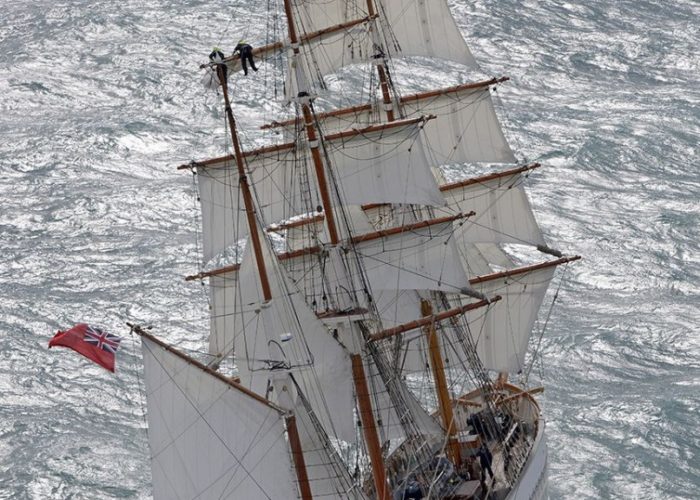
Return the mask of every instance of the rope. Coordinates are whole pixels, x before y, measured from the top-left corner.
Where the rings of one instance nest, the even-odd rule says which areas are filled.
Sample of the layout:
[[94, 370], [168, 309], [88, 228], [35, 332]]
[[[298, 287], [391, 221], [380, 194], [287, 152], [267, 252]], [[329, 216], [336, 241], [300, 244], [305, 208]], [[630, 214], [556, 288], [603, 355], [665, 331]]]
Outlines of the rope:
[[532, 358], [524, 374], [524, 382], [527, 383], [531, 371], [536, 359], [537, 359], [543, 337], [547, 327], [555, 304], [558, 298], [559, 292], [568, 268], [568, 263], [565, 265], [558, 285], [549, 308], [546, 318], [538, 338], [536, 348], [534, 349]]

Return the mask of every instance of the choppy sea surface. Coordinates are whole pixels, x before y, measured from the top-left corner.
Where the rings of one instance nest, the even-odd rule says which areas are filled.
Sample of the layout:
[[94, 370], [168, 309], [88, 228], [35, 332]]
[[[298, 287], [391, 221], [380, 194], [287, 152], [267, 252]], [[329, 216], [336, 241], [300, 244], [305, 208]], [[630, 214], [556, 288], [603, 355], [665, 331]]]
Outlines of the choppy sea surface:
[[[138, 499], [151, 497], [139, 344], [129, 336], [125, 320], [153, 325], [167, 340], [186, 348], [201, 349], [206, 329], [206, 289], [182, 279], [198, 270], [197, 204], [191, 175], [174, 169], [183, 162], [225, 153], [224, 118], [218, 98], [200, 87], [198, 66], [215, 43], [229, 50], [241, 35], [258, 44], [276, 35], [264, 10], [276, 1], [202, 1], [4, 0], [0, 26], [0, 499]], [[532, 201], [549, 242], [584, 259], [568, 268], [534, 366], [533, 377], [547, 388], [542, 396], [550, 449], [550, 497], [554, 499], [700, 499], [700, 148], [700, 4], [695, 0], [592, 0], [585, 2], [518, 0], [450, 0], [464, 34], [486, 73], [512, 77], [499, 91], [499, 112], [520, 158], [545, 164], [528, 181]], [[125, 336], [116, 376], [67, 351], [46, 349], [54, 332], [84, 320]], [[254, 126], [271, 112], [265, 98], [271, 91], [269, 73], [264, 69], [235, 94], [235, 108], [249, 144], [256, 140]]]

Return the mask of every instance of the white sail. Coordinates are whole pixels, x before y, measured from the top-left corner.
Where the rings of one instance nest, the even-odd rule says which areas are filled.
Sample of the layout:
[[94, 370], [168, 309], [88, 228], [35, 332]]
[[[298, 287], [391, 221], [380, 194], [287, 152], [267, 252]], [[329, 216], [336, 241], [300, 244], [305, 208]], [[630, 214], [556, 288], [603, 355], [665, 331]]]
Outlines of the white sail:
[[[213, 328], [210, 335], [210, 352], [218, 356], [234, 355], [241, 383], [255, 392], [265, 394], [271, 374], [276, 370], [291, 370], [328, 433], [339, 439], [350, 441], [354, 436], [351, 372], [349, 357], [340, 344], [334, 339], [305, 303], [295, 287], [289, 283], [268, 248], [264, 252], [273, 300], [265, 303], [251, 243], [246, 248], [239, 272], [216, 277], [212, 284], [212, 300]], [[218, 288], [227, 275], [232, 287]]]
[[510, 163], [515, 162], [515, 157], [505, 137], [497, 116], [490, 93], [489, 87], [474, 88], [441, 94], [430, 98], [403, 100], [406, 117], [433, 115], [438, 117], [426, 124], [424, 138], [425, 149], [433, 165], [450, 163], [475, 162]]
[[367, 4], [367, 0], [352, 0], [348, 1], [334, 0], [293, 0], [296, 7], [294, 14], [296, 15], [298, 29], [309, 32], [340, 24], [352, 19], [360, 19], [368, 16]]
[[[372, 47], [368, 23], [362, 23], [341, 31], [329, 33], [300, 44], [297, 48], [299, 55], [295, 56], [292, 48], [288, 48], [288, 67], [285, 84], [285, 97], [288, 102], [299, 95], [300, 91], [308, 92], [312, 90], [316, 93], [325, 89], [324, 76], [334, 72], [341, 68], [352, 64], [363, 63], [369, 60], [372, 55]], [[302, 81], [298, 79], [299, 71], [303, 71]]]
[[[323, 90], [325, 86], [323, 77], [349, 65], [367, 62], [375, 58], [386, 56], [397, 57], [417, 56], [444, 59], [475, 68], [479, 67], [459, 31], [445, 0], [382, 0], [377, 5], [380, 20], [357, 25], [343, 31], [308, 40], [296, 49], [300, 55], [294, 56], [289, 50], [285, 98], [291, 101], [300, 91]], [[315, 32], [331, 26], [358, 19], [359, 8], [352, 8], [353, 4], [339, 0], [301, 0], [296, 11], [296, 30], [302, 33]], [[300, 69], [304, 76], [298, 79]], [[373, 29], [380, 32], [372, 34]]]
[[478, 68], [478, 64], [469, 49], [452, 15], [446, 0], [375, 0], [381, 6], [380, 10], [387, 25], [391, 26], [391, 32], [383, 34], [386, 41], [392, 36], [396, 38], [397, 45], [389, 44], [387, 48], [389, 53], [393, 56], [419, 56], [449, 60], [473, 68]]
[[[512, 259], [498, 244], [488, 243], [475, 243], [474, 246], [486, 262], [500, 268], [509, 269], [516, 267]], [[470, 276], [489, 274], [486, 272], [479, 272], [477, 273], [469, 273]]]
[[358, 205], [382, 202], [404, 204], [409, 203], [436, 206], [444, 205], [444, 201], [429, 168], [429, 164], [422, 146], [417, 141], [423, 122], [409, 122], [404, 125], [394, 126], [345, 138], [334, 139], [327, 142], [327, 149], [331, 156], [331, 163], [338, 174], [340, 187], [345, 203]]
[[397, 396], [402, 402], [403, 408], [397, 408], [384, 381], [378, 372], [374, 362], [365, 359], [364, 364], [369, 384], [372, 388], [372, 401], [376, 422], [382, 439], [402, 439], [407, 437], [405, 430], [401, 422], [401, 413], [406, 410], [410, 416], [414, 430], [424, 436], [440, 436], [444, 434], [440, 425], [421, 405], [415, 397], [403, 383], [396, 385], [398, 392]]
[[457, 239], [462, 243], [512, 243], [529, 244], [535, 246], [546, 243], [535, 218], [523, 186], [524, 180], [520, 172], [512, 175], [485, 180], [467, 180], [464, 185], [457, 183], [441, 187], [441, 191], [447, 200], [449, 208], [445, 213], [463, 213], [474, 211], [476, 215], [467, 219], [463, 225], [455, 231]]
[[[499, 295], [503, 298], [487, 308], [482, 308], [467, 312], [464, 317], [479, 358], [487, 369], [517, 373], [523, 368], [529, 341], [543, 298], [557, 266], [552, 266], [525, 272], [514, 269], [512, 276], [489, 275], [472, 280], [474, 289], [490, 297]], [[420, 319], [420, 296], [416, 293], [405, 292], [398, 294], [383, 293], [376, 298], [385, 328]], [[428, 355], [423, 338], [423, 329], [416, 329], [402, 334], [402, 347], [395, 364], [404, 372], [410, 373], [423, 372], [428, 368]], [[443, 349], [449, 357], [463, 358], [463, 351], [459, 339], [446, 322], [446, 327], [440, 331], [443, 347], [451, 344], [456, 347]], [[462, 366], [466, 361], [451, 363], [455, 366]], [[462, 303], [466, 304], [470, 300], [462, 298]]]
[[142, 341], [151, 453], [154, 499], [165, 500], [178, 498], [225, 499], [255, 498], [278, 499], [298, 499], [298, 493], [289, 451], [285, 438], [283, 415], [279, 410], [239, 390], [143, 336]]
[[240, 310], [239, 288], [238, 283], [239, 275], [236, 271], [209, 276], [210, 323], [209, 352], [217, 356], [233, 354], [233, 341], [226, 338], [226, 332], [233, 332], [238, 320], [235, 312]]
[[501, 301], [497, 302], [485, 313], [485, 309], [471, 311], [466, 314], [472, 339], [476, 345], [478, 355], [485, 367], [494, 370], [518, 373], [524, 368], [524, 362], [530, 336], [546, 291], [556, 269], [554, 266], [506, 277], [487, 280], [472, 286], [489, 297], [497, 294], [503, 297]]
[[[405, 118], [413, 118], [423, 116], [435, 116], [436, 118], [426, 123], [421, 138], [431, 163], [437, 165], [451, 163], [470, 162], [515, 163], [515, 157], [505, 137], [499, 121], [497, 117], [489, 89], [491, 84], [500, 82], [496, 79], [478, 84], [467, 84], [401, 97], [400, 101]], [[344, 130], [350, 127], [364, 127], [376, 124], [382, 121], [383, 114], [373, 104], [366, 104], [317, 115], [324, 133], [328, 134]], [[293, 138], [296, 130], [296, 123], [292, 121], [274, 124], [270, 126], [283, 128], [285, 138]]]
[[[410, 121], [390, 126], [329, 136], [325, 142], [333, 173], [327, 173], [329, 180], [335, 180], [344, 203], [359, 205], [369, 203], [414, 203], [435, 206], [444, 205], [444, 200], [430, 171], [423, 148], [416, 141], [422, 122]], [[249, 182], [253, 184], [259, 210], [265, 223], [270, 224], [311, 212], [321, 205], [312, 161], [308, 148], [299, 153], [294, 143], [258, 150], [245, 154]], [[205, 260], [216, 255], [247, 234], [242, 201], [236, 190], [239, 180], [235, 162], [230, 157], [204, 161], [198, 170], [201, 178], [200, 194], [202, 206]]]
[[478, 248], [475, 244], [464, 243], [457, 246], [464, 269], [469, 276], [477, 276], [491, 273], [493, 270], [490, 265], [489, 261]]
[[198, 186], [201, 203], [202, 219], [203, 261], [207, 262], [225, 249], [235, 244], [238, 239], [246, 238], [247, 232], [245, 208], [240, 194], [239, 179], [234, 163], [230, 162], [228, 168], [198, 168]]
[[[458, 28], [445, 0], [375, 0], [375, 11], [380, 15], [382, 30], [380, 37], [384, 42], [384, 51], [393, 57], [418, 56], [448, 60], [474, 68], [478, 66]], [[369, 15], [365, 2], [348, 2], [344, 0], [298, 0], [298, 11], [302, 13], [300, 21], [297, 23], [298, 29], [309, 32]], [[332, 68], [324, 68], [326, 74], [342, 67], [342, 58]]]
[[453, 231], [452, 222], [446, 222], [428, 227], [415, 229], [369, 241], [359, 242], [354, 249], [362, 259], [372, 290], [440, 290], [454, 293], [469, 286], [469, 281], [459, 261], [457, 250], [453, 240]]
[[340, 459], [330, 443], [319, 434], [304, 404], [298, 399], [295, 409], [296, 423], [304, 457], [306, 469], [313, 498], [354, 499], [363, 499], [367, 498], [358, 485], [354, 484], [345, 464]]
[[382, 327], [386, 329], [394, 327], [420, 318], [421, 314], [419, 293], [414, 290], [378, 290], [373, 296], [377, 310], [382, 322]]
[[[454, 293], [469, 287], [469, 281], [462, 267], [453, 239], [452, 221], [435, 223], [427, 227], [416, 227], [391, 234], [373, 233], [363, 240], [364, 236], [359, 236], [352, 246], [321, 249], [316, 247], [314, 252], [310, 249], [291, 258], [284, 258], [283, 264], [293, 281], [302, 290], [306, 290], [306, 303], [315, 304], [316, 310], [345, 310], [353, 308], [357, 300], [364, 306], [364, 278], [368, 282], [371, 293], [377, 293], [383, 290], [439, 290]], [[358, 274], [355, 264], [358, 258], [364, 270], [364, 277]]]
[[510, 269], [516, 266], [504, 250], [500, 248], [497, 244], [489, 243], [466, 243], [462, 242], [457, 247], [465, 270], [468, 276], [479, 276], [489, 274], [498, 269]]

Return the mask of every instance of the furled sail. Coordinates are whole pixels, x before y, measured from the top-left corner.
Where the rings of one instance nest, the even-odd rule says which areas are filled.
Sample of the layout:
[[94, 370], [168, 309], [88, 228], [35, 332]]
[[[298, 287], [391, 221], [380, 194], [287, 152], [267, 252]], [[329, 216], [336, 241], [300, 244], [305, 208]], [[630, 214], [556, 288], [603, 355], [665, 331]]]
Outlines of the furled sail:
[[217, 377], [203, 368], [144, 336], [142, 342], [151, 453], [154, 498], [165, 500], [177, 498], [226, 499], [255, 498], [280, 499], [298, 499], [298, 492], [289, 450], [285, 438], [284, 412], [267, 402], [236, 387], [221, 377]]
[[[253, 55], [256, 60], [268, 60], [279, 56], [284, 48], [284, 44], [279, 41], [274, 43], [260, 47], [253, 47]], [[239, 54], [227, 57], [225, 61], [228, 67], [229, 74], [240, 71], [242, 68], [242, 62]]]
[[[325, 222], [325, 217], [321, 214], [315, 214], [312, 216], [308, 216], [270, 228], [269, 231], [274, 232], [280, 235], [284, 238], [286, 248], [289, 252], [304, 249], [310, 242], [328, 243], [329, 239], [326, 231]], [[345, 208], [345, 214], [351, 227], [351, 233], [356, 234], [370, 233], [374, 229], [365, 213], [360, 206], [352, 205], [347, 205]]]

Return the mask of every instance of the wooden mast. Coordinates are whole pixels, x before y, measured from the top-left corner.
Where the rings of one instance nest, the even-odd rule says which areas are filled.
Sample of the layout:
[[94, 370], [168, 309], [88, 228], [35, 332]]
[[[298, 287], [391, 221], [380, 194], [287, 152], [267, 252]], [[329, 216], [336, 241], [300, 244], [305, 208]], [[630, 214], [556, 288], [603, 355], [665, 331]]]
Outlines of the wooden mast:
[[[389, 86], [385, 64], [384, 55], [384, 53], [374, 57], [380, 57], [380, 62], [376, 65], [380, 82], [387, 119], [390, 122], [394, 121], [395, 117], [393, 109], [393, 102], [389, 90]], [[376, 34], [376, 19], [374, 5], [374, 0], [367, 0], [368, 15], [372, 20], [372, 30], [373, 38]]]
[[[254, 250], [264, 299], [266, 302], [271, 300], [272, 296], [257, 225], [255, 218], [255, 210], [243, 163], [243, 157], [238, 138], [235, 120], [232, 111], [228, 94], [228, 87], [222, 67], [218, 65], [217, 70], [222, 86], [226, 109], [226, 113], [232, 138], [242, 193], [243, 195], [249, 229]], [[301, 445], [294, 415], [290, 415], [286, 419], [288, 435], [302, 500], [312, 500], [312, 496]]]
[[[449, 456], [454, 464], [459, 469], [462, 464], [459, 443], [457, 439], [457, 433], [458, 431], [454, 417], [451, 399], [448, 390], [447, 380], [444, 371], [444, 365], [440, 349], [440, 345], [434, 323], [434, 320], [424, 327], [428, 342], [430, 362], [433, 374], [441, 418], [448, 437], [447, 447]], [[432, 304], [427, 300], [421, 299], [421, 312], [424, 317], [432, 317], [433, 313]]]
[[[361, 421], [365, 440], [370, 458], [374, 482], [378, 500], [390, 500], [390, 493], [387, 482], [380, 444], [373, 413], [361, 355], [354, 353], [351, 357], [353, 379], [356, 390]], [[322, 200], [331, 243], [336, 245], [339, 241], [334, 213], [331, 205], [327, 182], [320, 155], [318, 138], [315, 130], [312, 111], [308, 103], [302, 101], [302, 107], [308, 139], [311, 150]], [[299, 54], [297, 37], [290, 0], [284, 0], [285, 10], [288, 22], [289, 36], [295, 56]], [[308, 97], [300, 93], [299, 97]]]
[[243, 163], [243, 157], [237, 133], [236, 124], [232, 111], [228, 94], [228, 87], [222, 65], [217, 65], [217, 73], [222, 86], [225, 103], [225, 108], [235, 155], [236, 162], [240, 181], [240, 185], [243, 196], [249, 230], [254, 251], [264, 299], [266, 301], [271, 300], [272, 296], [268, 277], [262, 251], [262, 245], [259, 237], [259, 233], [255, 217], [255, 210]]
[[302, 500], [312, 500], [312, 495], [301, 444], [296, 423], [296, 418], [293, 414], [286, 417], [287, 431], [296, 473]]
[[351, 358], [353, 376], [359, 408], [361, 422], [364, 436], [370, 458], [371, 465], [375, 488], [377, 493], [376, 498], [379, 500], [390, 500], [384, 463], [372, 408], [362, 359], [359, 354], [353, 354]]
[[[302, 101], [302, 107], [309, 146], [310, 147], [321, 198], [329, 233], [330, 242], [335, 245], [340, 242], [339, 238], [326, 177], [322, 160], [319, 148], [320, 143], [315, 128], [313, 115], [309, 103]], [[294, 19], [290, 0], [284, 0], [285, 12], [288, 24], [288, 31], [290, 40], [295, 57], [299, 55], [298, 43], [299, 42], [294, 23]], [[309, 97], [308, 94], [304, 96], [300, 93], [299, 97]], [[307, 89], [299, 89], [305, 93]]]

